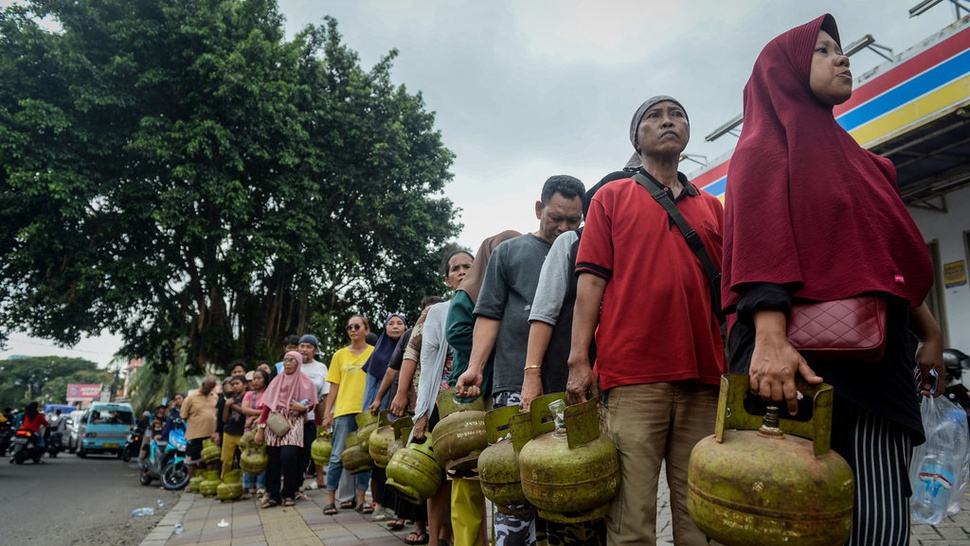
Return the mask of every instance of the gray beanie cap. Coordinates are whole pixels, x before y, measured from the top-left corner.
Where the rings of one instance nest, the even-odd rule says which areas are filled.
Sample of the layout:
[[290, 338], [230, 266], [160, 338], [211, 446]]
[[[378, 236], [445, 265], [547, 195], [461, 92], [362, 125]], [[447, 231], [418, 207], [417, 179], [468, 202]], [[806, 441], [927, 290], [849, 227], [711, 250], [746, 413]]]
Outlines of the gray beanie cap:
[[638, 150], [637, 141], [637, 136], [638, 128], [642, 118], [649, 109], [655, 105], [662, 102], [672, 102], [678, 105], [684, 112], [686, 118], [689, 124], [689, 117], [686, 108], [677, 100], [670, 96], [664, 95], [657, 95], [648, 99], [642, 103], [635, 113], [632, 119], [630, 129], [630, 140], [636, 150]]

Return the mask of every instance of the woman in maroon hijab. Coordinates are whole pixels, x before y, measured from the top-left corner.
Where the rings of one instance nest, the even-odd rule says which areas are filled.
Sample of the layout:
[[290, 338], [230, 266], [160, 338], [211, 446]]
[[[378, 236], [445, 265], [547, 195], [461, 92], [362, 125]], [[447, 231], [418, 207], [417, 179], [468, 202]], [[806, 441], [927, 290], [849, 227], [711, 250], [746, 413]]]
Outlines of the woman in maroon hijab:
[[[744, 92], [744, 126], [730, 165], [726, 194], [722, 288], [726, 313], [736, 313], [729, 339], [732, 372], [750, 373], [750, 391], [766, 401], [785, 402], [792, 413], [797, 412], [796, 372], [811, 383], [827, 382], [835, 387], [832, 447], [850, 463], [856, 475], [856, 494], [851, 545], [909, 544], [909, 485], [907, 470], [913, 446], [924, 441], [917, 396], [943, 393], [942, 335], [923, 301], [933, 281], [932, 266], [922, 237], [901, 199], [892, 162], [862, 149], [836, 121], [831, 108], [849, 99], [853, 82], [848, 58], [842, 54], [837, 24], [829, 14], [775, 37], [760, 53]], [[885, 354], [880, 361], [823, 363], [804, 359], [787, 340], [786, 330], [792, 299], [828, 301], [874, 292], [886, 295], [888, 336]], [[918, 337], [916, 387], [913, 355], [907, 348], [908, 330]], [[939, 381], [931, 380], [930, 370], [939, 372]]]

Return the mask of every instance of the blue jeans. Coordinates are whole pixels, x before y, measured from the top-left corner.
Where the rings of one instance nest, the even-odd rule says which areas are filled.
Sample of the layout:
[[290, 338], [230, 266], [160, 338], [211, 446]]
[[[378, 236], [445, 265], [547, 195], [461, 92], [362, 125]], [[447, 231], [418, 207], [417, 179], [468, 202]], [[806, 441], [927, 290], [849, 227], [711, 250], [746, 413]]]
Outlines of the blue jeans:
[[243, 472], [242, 489], [266, 489], [266, 470], [257, 475], [251, 474], [247, 472]]
[[[343, 469], [341, 456], [346, 446], [347, 435], [355, 433], [357, 429], [356, 417], [355, 413], [334, 418], [332, 439], [333, 446], [326, 477], [327, 491], [336, 491], [338, 487], [341, 473]], [[371, 471], [366, 471], [354, 475], [355, 485], [356, 490], [367, 490], [371, 475]]]
[[[366, 379], [365, 389], [361, 411], [369, 411], [370, 406], [376, 398], [379, 391], [382, 379], [379, 379], [368, 373]], [[383, 398], [379, 410], [387, 410], [392, 399], [390, 388]]]

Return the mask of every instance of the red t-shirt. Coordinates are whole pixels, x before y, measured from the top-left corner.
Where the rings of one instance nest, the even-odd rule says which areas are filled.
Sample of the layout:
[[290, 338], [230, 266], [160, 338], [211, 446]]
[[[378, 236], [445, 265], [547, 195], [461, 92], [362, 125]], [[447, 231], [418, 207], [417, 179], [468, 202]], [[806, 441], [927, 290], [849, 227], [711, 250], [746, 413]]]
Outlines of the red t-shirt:
[[25, 415], [21, 424], [21, 428], [28, 430], [34, 433], [39, 433], [41, 426], [49, 426], [49, 423], [46, 418], [42, 413], [38, 413], [32, 419]]
[[[603, 389], [626, 385], [686, 380], [695, 380], [703, 384], [718, 385], [725, 370], [723, 345], [717, 320], [711, 309], [709, 282], [698, 259], [660, 204], [632, 178], [613, 182], [600, 189], [592, 200], [577, 255], [577, 274], [593, 274], [607, 280], [596, 337], [597, 357], [595, 369]], [[723, 208], [719, 199], [690, 185], [686, 187], [676, 202], [680, 212], [702, 239], [715, 265], [720, 267]]]

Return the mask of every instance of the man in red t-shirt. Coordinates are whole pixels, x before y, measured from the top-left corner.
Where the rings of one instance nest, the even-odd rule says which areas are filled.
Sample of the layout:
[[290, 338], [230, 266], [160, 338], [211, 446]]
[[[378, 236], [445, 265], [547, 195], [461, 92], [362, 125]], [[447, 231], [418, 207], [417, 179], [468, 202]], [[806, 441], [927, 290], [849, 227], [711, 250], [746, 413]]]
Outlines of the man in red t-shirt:
[[[718, 320], [712, 311], [709, 280], [700, 262], [663, 207], [650, 194], [662, 189], [702, 240], [715, 266], [720, 267], [723, 207], [717, 198], [695, 187], [678, 169], [679, 159], [689, 140], [690, 128], [686, 109], [672, 97], [656, 96], [643, 103], [632, 119], [630, 137], [642, 164], [638, 172], [646, 178], [644, 187], [633, 178], [614, 181], [600, 189], [591, 201], [576, 261], [578, 280], [566, 396], [573, 404], [602, 389], [608, 432], [619, 450], [621, 473], [620, 489], [607, 518], [609, 543], [655, 544], [657, 491], [661, 464], [665, 461], [670, 490], [674, 539], [677, 544], [708, 544], [705, 536], [693, 523], [686, 511], [687, 464], [692, 447], [702, 438], [713, 433], [720, 375], [726, 370]], [[590, 369], [588, 351], [595, 332], [597, 354], [595, 370]]]

